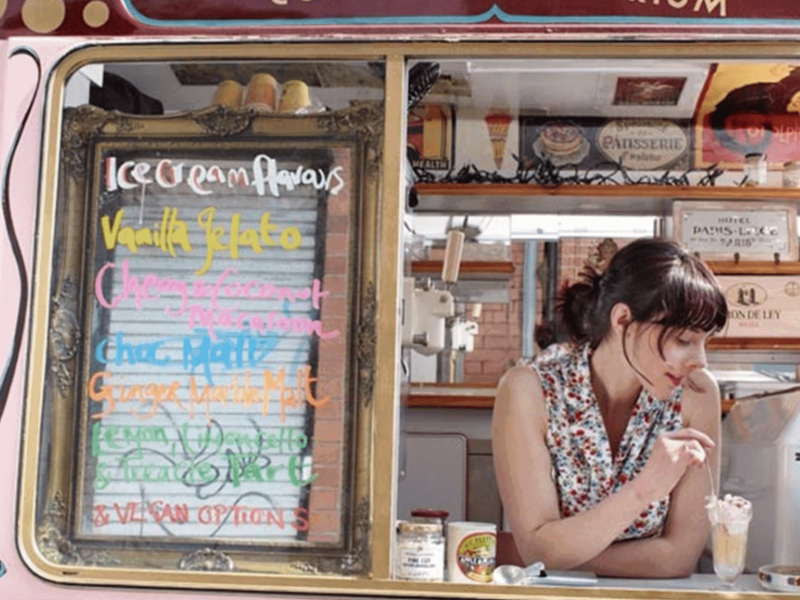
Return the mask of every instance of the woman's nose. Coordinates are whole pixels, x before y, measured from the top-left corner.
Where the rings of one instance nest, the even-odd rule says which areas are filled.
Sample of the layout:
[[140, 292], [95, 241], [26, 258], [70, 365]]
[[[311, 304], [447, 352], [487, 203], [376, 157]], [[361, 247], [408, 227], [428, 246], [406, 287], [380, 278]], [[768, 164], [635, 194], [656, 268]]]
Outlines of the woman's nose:
[[700, 345], [692, 354], [690, 358], [689, 363], [693, 369], [701, 369], [706, 367], [707, 363], [705, 347], [704, 345]]

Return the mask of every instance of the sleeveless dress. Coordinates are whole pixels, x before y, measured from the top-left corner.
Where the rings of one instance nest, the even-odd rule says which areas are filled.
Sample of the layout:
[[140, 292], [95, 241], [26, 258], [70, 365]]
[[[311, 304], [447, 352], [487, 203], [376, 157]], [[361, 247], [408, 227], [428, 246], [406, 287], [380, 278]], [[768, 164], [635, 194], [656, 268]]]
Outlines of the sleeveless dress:
[[[548, 415], [546, 442], [549, 449], [562, 517], [568, 517], [589, 509], [630, 481], [644, 468], [656, 439], [661, 432], [681, 429], [681, 387], [677, 388], [669, 400], [663, 401], [653, 397], [643, 389], [636, 401], [616, 457], [612, 456], [609, 441], [598, 403], [591, 384], [590, 362], [591, 352], [588, 343], [570, 349], [550, 347], [530, 364], [539, 376]], [[617, 541], [660, 535], [669, 509], [669, 495], [659, 501], [650, 504], [617, 539]]]

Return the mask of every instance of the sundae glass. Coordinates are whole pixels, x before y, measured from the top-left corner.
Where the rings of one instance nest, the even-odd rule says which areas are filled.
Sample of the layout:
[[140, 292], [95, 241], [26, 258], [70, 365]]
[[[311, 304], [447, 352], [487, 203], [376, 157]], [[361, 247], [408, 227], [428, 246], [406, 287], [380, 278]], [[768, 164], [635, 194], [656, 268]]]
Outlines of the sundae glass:
[[749, 525], [752, 515], [752, 504], [742, 497], [726, 494], [722, 499], [714, 495], [708, 497], [706, 507], [712, 527], [712, 544], [714, 571], [722, 582], [724, 590], [732, 588], [744, 569], [747, 544], [747, 537]]

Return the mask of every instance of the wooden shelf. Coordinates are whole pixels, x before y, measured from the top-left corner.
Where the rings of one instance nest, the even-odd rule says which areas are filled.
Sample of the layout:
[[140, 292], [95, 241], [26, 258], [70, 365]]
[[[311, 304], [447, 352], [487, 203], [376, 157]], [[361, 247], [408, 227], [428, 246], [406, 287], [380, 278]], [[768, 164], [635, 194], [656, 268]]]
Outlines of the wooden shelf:
[[722, 275], [800, 275], [800, 262], [785, 262], [777, 263], [769, 261], [750, 261], [752, 262], [741, 261], [737, 263], [732, 261], [706, 261], [706, 263], [715, 274]]
[[800, 189], [774, 188], [691, 186], [632, 185], [565, 185], [554, 187], [546, 187], [535, 184], [487, 184], [471, 183], [467, 184], [447, 183], [417, 183], [414, 187], [419, 196], [494, 196], [498, 197], [535, 196], [574, 196], [603, 198], [621, 196], [703, 199], [727, 199], [768, 200], [789, 199], [800, 200]]
[[760, 350], [785, 351], [800, 350], [800, 338], [790, 338], [712, 338], [708, 343], [708, 348], [710, 351], [717, 350]]
[[408, 395], [408, 406], [416, 408], [468, 408], [493, 409], [496, 383], [437, 383], [431, 382], [422, 384], [412, 384]]
[[443, 396], [427, 395], [419, 395], [411, 393], [408, 398], [408, 406], [414, 408], [454, 408], [461, 409], [465, 408], [474, 409], [492, 409], [494, 405], [494, 397], [457, 396], [449, 395]]
[[[496, 386], [492, 384], [461, 384], [432, 383], [423, 385], [412, 386], [408, 398], [408, 406], [412, 408], [482, 409], [492, 410], [494, 406], [494, 395]], [[726, 415], [735, 403], [736, 399], [722, 399], [722, 413]], [[425, 393], [418, 393], [414, 390], [420, 390], [425, 387]], [[437, 394], [437, 389], [442, 392]], [[458, 393], [462, 390], [466, 393]]]
[[[501, 278], [507, 277], [514, 273], [514, 264], [509, 261], [462, 261], [460, 265], [459, 274], [459, 278], [467, 279], [471, 276], [475, 276]], [[441, 275], [443, 266], [443, 261], [413, 261], [411, 264], [411, 271], [412, 275]]]
[[639, 216], [672, 215], [672, 201], [692, 199], [699, 200], [800, 201], [800, 190], [781, 188], [757, 188], [639, 185], [565, 185], [554, 187], [545, 187], [534, 184], [480, 184], [418, 183], [414, 187], [420, 200], [415, 212], [443, 214], [545, 214], [616, 215]]

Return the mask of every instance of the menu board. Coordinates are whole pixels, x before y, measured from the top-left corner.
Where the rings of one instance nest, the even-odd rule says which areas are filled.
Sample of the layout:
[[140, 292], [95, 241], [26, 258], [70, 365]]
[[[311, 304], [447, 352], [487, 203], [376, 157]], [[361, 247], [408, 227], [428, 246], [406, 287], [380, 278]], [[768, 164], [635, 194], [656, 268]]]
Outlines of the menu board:
[[[364, 199], [376, 170], [364, 169], [368, 146], [358, 118], [376, 114], [364, 108], [348, 119], [277, 117], [258, 119], [242, 135], [208, 136], [208, 120], [148, 117], [105, 127], [88, 146], [84, 179], [74, 177], [66, 189], [86, 194], [85, 208], [67, 194], [61, 202], [56, 230], [61, 244], [53, 279], [56, 318], [73, 302], [77, 332], [57, 320], [50, 332], [52, 454], [39, 460], [66, 467], [68, 478], [52, 473], [46, 495], [72, 498], [65, 534], [76, 544], [99, 544], [111, 553], [146, 543], [150, 562], [156, 561], [151, 549], [180, 552], [212, 546], [230, 555], [252, 558], [254, 552], [272, 552], [272, 560], [309, 564], [308, 552], [326, 555], [312, 566], [316, 570], [357, 572], [367, 564], [364, 547], [365, 523], [356, 521], [356, 508], [368, 488], [366, 470], [358, 468], [364, 457], [370, 392], [358, 363], [371, 352], [351, 332], [364, 330], [362, 306]], [[57, 351], [66, 338], [77, 342], [69, 356]]]
[[120, 192], [96, 211], [92, 263], [86, 291], [92, 338], [85, 348], [84, 465], [91, 465], [80, 480], [82, 505], [80, 531], [91, 535], [253, 537], [255, 525], [263, 537], [296, 540], [308, 532], [308, 496], [312, 482], [319, 477], [312, 454], [312, 414], [323, 414], [331, 399], [318, 378], [319, 343], [343, 336], [340, 325], [323, 319], [331, 293], [326, 286], [323, 260], [327, 232], [320, 221], [326, 196], [336, 196], [345, 186], [343, 167], [308, 154], [297, 160], [263, 153], [226, 160], [192, 157], [177, 150], [155, 157], [152, 152], [121, 152], [110, 149], [101, 153], [103, 173], [100, 195]]

